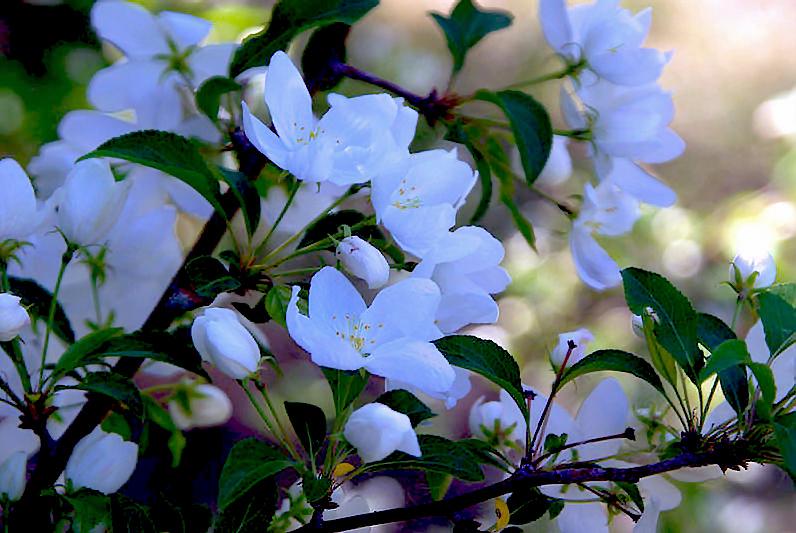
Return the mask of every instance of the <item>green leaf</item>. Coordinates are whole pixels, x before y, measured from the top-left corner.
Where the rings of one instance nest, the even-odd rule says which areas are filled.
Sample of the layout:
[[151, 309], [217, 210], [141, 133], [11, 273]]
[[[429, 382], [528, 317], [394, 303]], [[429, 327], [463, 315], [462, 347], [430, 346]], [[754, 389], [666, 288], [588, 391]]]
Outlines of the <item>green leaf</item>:
[[322, 370], [328, 382], [331, 389], [335, 407], [336, 415], [341, 413], [358, 398], [368, 383], [369, 374], [358, 371], [346, 371], [322, 367]]
[[347, 63], [346, 40], [350, 32], [351, 25], [343, 23], [336, 23], [314, 30], [302, 54], [301, 67], [310, 94], [320, 91], [327, 91], [333, 89], [344, 77], [334, 65]]
[[647, 361], [627, 352], [612, 349], [593, 352], [566, 369], [563, 373], [558, 388], [560, 389], [568, 382], [582, 375], [600, 371], [611, 371], [627, 373], [635, 376], [647, 382], [664, 395], [665, 393], [662, 382], [651, 365]]
[[368, 471], [395, 469], [430, 471], [442, 474], [449, 474], [461, 480], [473, 482], [484, 480], [484, 475], [480, 466], [481, 462], [478, 456], [471, 451], [469, 446], [434, 435], [420, 435], [418, 438], [422, 454], [421, 457], [416, 457], [400, 452], [395, 452], [382, 461], [369, 464], [367, 468]]
[[637, 485], [630, 482], [626, 482], [619, 481], [615, 482], [615, 485], [628, 495], [633, 502], [640, 511], [643, 512], [645, 507], [644, 502]]
[[194, 143], [184, 137], [169, 132], [154, 130], [141, 130], [110, 139], [91, 152], [83, 156], [79, 160], [100, 157], [116, 158], [154, 168], [177, 178], [189, 185], [206, 199], [219, 213], [228, 218], [232, 215], [226, 212], [222, 206], [217, 175], [207, 163]]
[[435, 501], [439, 501], [444, 498], [453, 480], [453, 476], [449, 474], [428, 471], [424, 473], [431, 498]]
[[544, 107], [529, 95], [519, 91], [509, 90], [494, 92], [479, 90], [474, 98], [492, 103], [500, 107], [509, 121], [520, 156], [527, 184], [532, 185], [541, 173], [550, 154], [553, 136], [551, 122], [548, 114]]
[[101, 425], [102, 430], [108, 433], [114, 433], [120, 435], [123, 439], [128, 441], [132, 440], [132, 431], [129, 424], [123, 415], [112, 411], [102, 422]]
[[236, 290], [241, 286], [240, 282], [232, 276], [221, 262], [217, 259], [210, 256], [202, 256], [192, 259], [186, 266], [186, 273], [197, 294], [209, 299], [213, 299], [219, 294]]
[[275, 52], [286, 49], [290, 43], [298, 34], [309, 29], [322, 27], [334, 23], [353, 24], [378, 4], [378, 0], [314, 0], [310, 2], [303, 0], [280, 0], [273, 9], [270, 21], [266, 29], [246, 39], [236, 51], [230, 65], [230, 77], [235, 77], [249, 68], [266, 66]]
[[98, 492], [91, 489], [82, 488], [75, 492], [63, 495], [63, 497], [74, 510], [74, 514], [71, 525], [71, 530], [77, 533], [88, 533], [94, 530], [98, 525], [103, 524], [109, 525], [110, 519], [110, 501], [108, 497]]
[[193, 347], [190, 337], [190, 327], [184, 326], [169, 332], [140, 332], [114, 337], [107, 341], [99, 350], [103, 357], [113, 357], [144, 358], [171, 364], [210, 380], [203, 367], [201, 358], [198, 353]]
[[280, 452], [264, 442], [253, 438], [248, 438], [236, 443], [231, 450], [223, 467], [219, 481], [218, 507], [222, 511], [228, 508], [239, 499], [257, 487], [260, 483], [267, 481], [273, 485], [271, 478], [278, 473], [293, 466], [293, 462], [288, 459]]
[[286, 402], [284, 404], [287, 415], [303, 447], [313, 459], [317, 456], [326, 439], [326, 416], [322, 409], [316, 405], [298, 402]]
[[775, 441], [783, 459], [783, 466], [790, 475], [792, 479], [796, 480], [796, 427], [784, 425], [779, 423], [774, 423]]
[[302, 477], [302, 488], [307, 501], [311, 504], [322, 500], [328, 496], [333, 482], [328, 477], [322, 476], [317, 476], [309, 472]]
[[219, 170], [224, 181], [229, 185], [230, 189], [237, 200], [244, 218], [244, 222], [249, 235], [254, 235], [259, 223], [261, 214], [261, 197], [253, 182], [244, 174], [240, 172], [219, 167]]
[[660, 376], [667, 380], [676, 391], [678, 381], [677, 366], [673, 357], [660, 344], [655, 337], [654, 332], [654, 321], [648, 313], [645, 313], [642, 318], [644, 335], [652, 364]]
[[[15, 277], [9, 277], [10, 292], [21, 298], [21, 303], [27, 308], [29, 313], [33, 318], [44, 321], [48, 319], [52, 296], [50, 292], [33, 280]], [[60, 304], [56, 302], [56, 306], [52, 331], [56, 336], [70, 344], [75, 342], [75, 334], [64, 310]]]
[[776, 356], [796, 341], [796, 284], [778, 284], [758, 293], [756, 297], [759, 314], [764, 327], [766, 342], [772, 355]]
[[218, 114], [222, 95], [242, 89], [241, 85], [234, 80], [223, 76], [213, 76], [204, 81], [197, 90], [195, 95], [197, 107], [209, 118], [214, 122], [218, 119]]
[[142, 396], [145, 417], [147, 421], [155, 424], [171, 434], [166, 444], [172, 456], [172, 467], [178, 467], [180, 462], [182, 454], [187, 442], [181, 430], [177, 428], [169, 412], [150, 396]]
[[510, 13], [503, 11], [481, 11], [469, 0], [460, 0], [448, 18], [432, 12], [432, 16], [444, 32], [447, 40], [448, 47], [454, 59], [453, 72], [457, 73], [463, 66], [467, 52], [489, 33], [508, 27], [511, 23], [513, 18]]
[[443, 354], [451, 365], [466, 369], [477, 373], [496, 384], [510, 394], [527, 419], [528, 411], [521, 381], [519, 367], [514, 359], [508, 352], [492, 341], [464, 335], [454, 335], [442, 338], [434, 342], [439, 351]]
[[255, 483], [233, 500], [226, 507], [222, 508], [216, 518], [212, 530], [225, 533], [262, 533], [266, 528], [275, 514], [278, 497], [276, 484], [270, 476]]
[[402, 413], [408, 416], [414, 428], [423, 421], [436, 416], [425, 404], [414, 395], [406, 390], [399, 389], [385, 392], [374, 401], [386, 405], [395, 411]]
[[158, 533], [158, 529], [150, 518], [150, 509], [121, 494], [116, 493], [110, 496], [111, 510], [111, 532], [116, 533]]
[[[744, 365], [735, 365], [718, 372], [718, 378], [725, 398], [736, 413], [740, 414], [745, 411], [749, 403], [749, 385], [746, 371]], [[699, 342], [712, 352], [725, 341], [736, 339], [734, 331], [719, 318], [705, 313], [698, 313], [697, 334]]]
[[98, 352], [103, 345], [110, 339], [123, 333], [123, 328], [109, 328], [89, 333], [80, 339], [66, 349], [57, 362], [53, 372], [56, 376], [62, 376], [76, 369], [84, 367], [91, 364], [95, 364], [99, 362]]
[[705, 366], [700, 373], [699, 383], [704, 382], [707, 378], [713, 374], [740, 364], [749, 364], [751, 360], [745, 341], [737, 339], [730, 339], [722, 343], [713, 350]]
[[386, 241], [386, 238], [376, 224], [375, 220], [359, 211], [346, 209], [334, 212], [326, 215], [309, 227], [297, 247], [302, 248], [317, 243], [323, 243], [327, 245], [323, 248], [333, 251], [337, 245], [328, 237], [342, 234], [342, 227], [358, 228], [351, 233], [367, 241], [375, 239]]
[[748, 365], [760, 388], [765, 404], [769, 407], [773, 405], [776, 395], [776, 385], [773, 373], [770, 367], [766, 364], [751, 362]]
[[704, 362], [697, 340], [697, 314], [688, 300], [670, 282], [660, 275], [637, 268], [627, 268], [621, 271], [624, 284], [625, 297], [630, 310], [635, 314], [644, 316], [648, 307], [653, 310], [656, 316], [654, 331], [656, 339], [677, 362], [693, 382], [697, 384], [697, 377]]
[[266, 311], [271, 318], [283, 327], [286, 327], [286, 314], [291, 295], [291, 288], [284, 285], [276, 285], [270, 288], [266, 295], [265, 304]]
[[539, 520], [549, 509], [553, 499], [545, 495], [537, 488], [533, 487], [526, 490], [516, 491], [509, 495], [507, 502], [510, 514], [509, 524], [520, 525], [527, 524]]
[[143, 413], [143, 406], [139, 390], [131, 380], [119, 374], [111, 372], [94, 372], [86, 375], [81, 382], [73, 386], [63, 388], [72, 388], [106, 396], [111, 398], [130, 409], [133, 414], [140, 417]]

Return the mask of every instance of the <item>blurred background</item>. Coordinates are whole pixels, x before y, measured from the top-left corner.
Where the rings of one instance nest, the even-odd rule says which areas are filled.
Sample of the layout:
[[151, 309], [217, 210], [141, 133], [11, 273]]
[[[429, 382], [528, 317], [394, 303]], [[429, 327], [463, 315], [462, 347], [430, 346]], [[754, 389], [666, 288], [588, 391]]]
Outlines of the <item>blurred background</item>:
[[[796, 279], [796, 71], [795, 1], [791, 0], [626, 0], [621, 4], [635, 11], [652, 5], [654, 16], [649, 46], [676, 52], [661, 81], [673, 93], [677, 111], [674, 127], [689, 145], [683, 157], [656, 169], [679, 194], [677, 206], [663, 210], [648, 209], [631, 236], [602, 241], [622, 266], [638, 266], [661, 272], [678, 284], [700, 309], [730, 320], [735, 296], [725, 285], [729, 262], [741, 250], [765, 248], [775, 254], [779, 281]], [[503, 240], [507, 249], [505, 264], [515, 280], [500, 302], [500, 323], [477, 328], [474, 333], [498, 341], [520, 360], [525, 382], [545, 391], [553, 377], [546, 358], [561, 332], [587, 327], [597, 336], [591, 348], [614, 347], [640, 351], [620, 289], [597, 294], [579, 282], [569, 256], [565, 232], [569, 221], [559, 212], [529, 193], [519, 199], [538, 232], [538, 253], [531, 250], [497, 208], [485, 219], [484, 225]], [[88, 107], [84, 89], [93, 74], [115, 56], [95, 38], [87, 19], [93, 0], [1, 0], [0, 5], [0, 156], [13, 156], [25, 165], [43, 143], [55, 140], [58, 121], [70, 110]], [[427, 12], [449, 13], [454, 0], [384, 0], [354, 29], [349, 40], [349, 62], [421, 93], [447, 86], [451, 62], [442, 33]], [[681, 507], [662, 516], [663, 531], [748, 532], [794, 531], [796, 502], [790, 481], [774, 469], [755, 469], [701, 485], [678, 484], [685, 496]], [[506, 9], [516, 16], [511, 28], [489, 35], [471, 54], [452, 90], [465, 93], [484, 87], [496, 89], [558, 68], [540, 33], [534, 0], [479, 0], [481, 7]], [[151, 10], [174, 9], [207, 18], [214, 23], [211, 41], [233, 41], [263, 26], [273, 2], [262, 0], [139, 1]], [[287, 398], [293, 389], [329, 402], [316, 371], [293, 348], [285, 363], [295, 366], [293, 381], [279, 385]], [[479, 381], [474, 392], [446, 417], [439, 417], [430, 431], [464, 433], [469, 406], [481, 393], [492, 399], [496, 393]], [[574, 176], [564, 183], [541, 186], [561, 200], [579, 193], [591, 170], [576, 148]], [[557, 83], [534, 88], [532, 93], [548, 105], [557, 122]], [[585, 380], [561, 399], [574, 409], [595, 382]], [[623, 382], [635, 405], [644, 405], [649, 391], [633, 382]], [[343, 93], [359, 92], [365, 88], [346, 81], [339, 89]], [[417, 140], [425, 146], [436, 138], [428, 128]], [[632, 526], [620, 518], [612, 525], [616, 531], [628, 531]], [[271, 330], [273, 345], [284, 343], [284, 336]], [[238, 422], [243, 426], [257, 424], [244, 414]], [[742, 333], [752, 324], [741, 320]]]

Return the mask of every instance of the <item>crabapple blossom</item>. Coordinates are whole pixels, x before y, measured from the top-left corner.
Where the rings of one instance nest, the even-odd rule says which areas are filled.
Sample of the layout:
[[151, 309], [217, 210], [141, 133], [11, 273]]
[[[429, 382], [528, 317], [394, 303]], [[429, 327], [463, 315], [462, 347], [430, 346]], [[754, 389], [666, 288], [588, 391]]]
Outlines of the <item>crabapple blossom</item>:
[[352, 413], [345, 426], [343, 433], [347, 441], [355, 447], [363, 462], [367, 463], [381, 460], [397, 450], [417, 457], [421, 456], [421, 452], [416, 434], [408, 416], [380, 403], [374, 402], [365, 405]]
[[453, 409], [460, 400], [468, 395], [472, 388], [470, 371], [457, 367], [453, 367], [455, 376], [453, 384], [449, 390], [443, 393], [422, 393], [408, 384], [395, 379], [391, 379], [385, 380], [385, 391], [401, 389], [409, 390], [416, 393], [425, 394], [430, 397], [444, 402], [447, 409]]
[[2, 194], [0, 194], [0, 243], [7, 240], [23, 240], [35, 231], [39, 216], [36, 199], [33, 187], [27, 175], [20, 165], [12, 158], [2, 158], [0, 162], [0, 186], [2, 186]]
[[573, 171], [572, 159], [568, 150], [569, 139], [566, 137], [554, 134], [550, 154], [542, 171], [536, 181], [537, 184], [552, 185], [558, 185], [569, 179]]
[[233, 310], [222, 308], [207, 308], [202, 315], [194, 320], [191, 330], [191, 334], [194, 344], [202, 359], [211, 363], [222, 372], [233, 379], [244, 379], [258, 369], [261, 356], [259, 346], [249, 331], [241, 324]]
[[82, 439], [75, 447], [67, 463], [65, 473], [66, 478], [70, 480], [74, 489], [87, 488], [93, 489], [107, 495], [117, 492], [129, 479], [137, 465], [138, 445], [132, 442], [126, 441], [118, 434], [105, 432], [98, 427], [90, 434]]
[[550, 357], [551, 361], [555, 367], [561, 366], [569, 350], [569, 341], [574, 342], [575, 346], [570, 355], [568, 362], [570, 366], [578, 362], [586, 355], [586, 351], [588, 344], [594, 340], [594, 335], [587, 329], [581, 328], [574, 331], [559, 334], [557, 343], [551, 352]]
[[740, 279], [740, 289], [748, 284], [752, 275], [756, 273], [752, 287], [757, 289], [767, 287], [773, 284], [776, 279], [776, 264], [772, 255], [767, 252], [752, 252], [742, 252], [735, 256], [730, 266], [729, 279], [731, 284], [736, 284]]
[[439, 288], [429, 280], [417, 278], [405, 279], [380, 291], [369, 307], [347, 278], [333, 267], [323, 267], [311, 280], [309, 294], [309, 314], [304, 316], [298, 309], [299, 287], [293, 287], [286, 318], [288, 330], [292, 338], [309, 353], [313, 361], [320, 366], [345, 370], [365, 369], [373, 374], [403, 382], [424, 392], [442, 394], [450, 390], [455, 378], [453, 368], [430, 341], [443, 336], [434, 322], [440, 299]]
[[17, 451], [12, 454], [0, 464], [0, 501], [4, 498], [11, 502], [19, 500], [23, 493], [26, 485], [26, 477], [27, 455], [25, 451]]
[[5, 342], [9, 341], [18, 336], [23, 329], [30, 324], [30, 317], [27, 311], [21, 304], [21, 299], [18, 297], [9, 293], [0, 293], [0, 341]]
[[178, 396], [168, 402], [168, 409], [176, 426], [182, 430], [186, 430], [199, 427], [207, 427], [224, 424], [231, 417], [233, 409], [232, 403], [224, 391], [213, 385], [201, 383], [197, 384], [186, 383], [181, 389], [186, 398], [184, 402]]
[[368, 181], [383, 169], [408, 155], [408, 146], [414, 135], [418, 114], [403, 105], [403, 100], [382, 93], [349, 98], [333, 94], [328, 97], [330, 108], [319, 120], [313, 115], [311, 97], [301, 76], [294, 64], [284, 52], [278, 51], [270, 59], [265, 88], [265, 102], [270, 112], [275, 133], [251, 113], [247, 105], [243, 102], [243, 126], [249, 140], [276, 165], [290, 172], [300, 180], [315, 182], [327, 181], [339, 185], [349, 185]]
[[385, 285], [389, 278], [389, 265], [381, 252], [375, 247], [358, 236], [350, 236], [341, 240], [337, 246], [335, 256], [350, 273], [366, 282], [370, 289], [376, 289]]
[[519, 442], [525, 440], [526, 423], [514, 400], [505, 390], [501, 390], [498, 400], [485, 402], [483, 396], [479, 397], [472, 406], [469, 414], [468, 421], [470, 431], [473, 436], [490, 441], [495, 438], [501, 446], [513, 442]]
[[649, 7], [634, 15], [618, 6], [618, 0], [601, 0], [568, 8], [566, 0], [540, 0], [539, 14], [544, 35], [551, 47], [570, 65], [574, 66], [583, 62], [587, 74], [581, 75], [583, 84], [593, 83], [595, 76], [620, 85], [639, 85], [656, 81], [672, 55], [650, 48], [643, 48], [642, 44], [649, 33], [652, 11]]

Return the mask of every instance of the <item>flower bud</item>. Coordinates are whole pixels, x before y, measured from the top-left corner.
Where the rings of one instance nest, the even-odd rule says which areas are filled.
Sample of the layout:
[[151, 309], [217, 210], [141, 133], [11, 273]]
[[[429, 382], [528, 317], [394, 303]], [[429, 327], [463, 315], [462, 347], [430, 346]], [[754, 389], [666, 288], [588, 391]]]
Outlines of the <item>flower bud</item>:
[[0, 243], [6, 240], [22, 240], [33, 232], [37, 223], [38, 216], [37, 205], [34, 191], [29, 178], [20, 165], [14, 160], [10, 158], [0, 159], [0, 187], [2, 187], [2, 194], [0, 194]]
[[128, 481], [136, 467], [138, 451], [138, 447], [135, 443], [123, 440], [118, 434], [105, 432], [97, 427], [92, 433], [82, 439], [75, 447], [67, 463], [65, 473], [66, 478], [70, 480], [74, 489], [87, 488], [93, 489], [107, 495], [116, 492]]
[[209, 362], [225, 374], [234, 379], [243, 379], [258, 369], [260, 358], [260, 350], [255, 340], [251, 334], [239, 321], [234, 311], [223, 308], [207, 308], [203, 315], [195, 319], [191, 329], [192, 339], [197, 350], [205, 361]]
[[172, 399], [168, 404], [169, 411], [175, 424], [179, 429], [184, 430], [199, 427], [207, 427], [224, 424], [231, 417], [233, 409], [232, 403], [226, 394], [219, 388], [209, 384], [201, 384], [195, 385], [188, 383], [184, 390], [187, 401], [183, 401], [179, 398]]
[[550, 357], [554, 366], [558, 367], [562, 365], [569, 349], [569, 341], [574, 342], [575, 346], [571, 353], [567, 364], [571, 365], [577, 362], [584, 357], [586, 348], [590, 342], [594, 340], [594, 337], [588, 329], [582, 328], [575, 331], [559, 334], [558, 343], [552, 351]]
[[27, 455], [26, 451], [17, 451], [10, 455], [0, 466], [0, 499], [5, 498], [12, 502], [19, 500], [23, 493], [26, 485], [26, 477]]
[[750, 287], [759, 288], [763, 288], [771, 285], [775, 282], [776, 274], [776, 266], [773, 256], [767, 252], [741, 252], [734, 258], [729, 270], [730, 283], [736, 285], [739, 280], [742, 286], [738, 289], [745, 287], [750, 277], [755, 273], [757, 273], [753, 283]]
[[4, 342], [9, 341], [16, 337], [24, 327], [30, 323], [30, 318], [26, 310], [20, 303], [20, 298], [9, 293], [0, 293], [0, 341]]
[[69, 174], [63, 187], [57, 191], [58, 219], [58, 226], [70, 242], [85, 246], [100, 243], [105, 237], [116, 222], [126, 200], [128, 189], [128, 182], [117, 183], [107, 162], [99, 159], [91, 159], [77, 163]]
[[336, 257], [351, 274], [365, 281], [370, 289], [378, 289], [387, 283], [389, 276], [389, 265], [380, 251], [371, 244], [357, 236], [351, 236], [341, 240], [336, 249]]
[[645, 337], [643, 319], [640, 315], [633, 314], [631, 318], [631, 325], [633, 333], [639, 338], [644, 339]]
[[399, 450], [416, 457], [421, 456], [421, 452], [416, 434], [407, 415], [398, 412], [383, 404], [374, 402], [363, 406], [352, 413], [344, 429], [344, 436], [356, 449], [361, 459], [366, 463], [382, 460], [395, 451]]

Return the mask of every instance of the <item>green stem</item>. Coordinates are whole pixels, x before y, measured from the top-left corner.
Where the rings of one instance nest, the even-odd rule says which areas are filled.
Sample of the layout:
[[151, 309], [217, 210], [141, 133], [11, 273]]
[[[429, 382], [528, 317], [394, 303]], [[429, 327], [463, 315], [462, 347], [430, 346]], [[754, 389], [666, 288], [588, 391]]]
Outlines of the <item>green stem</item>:
[[43, 377], [47, 351], [49, 346], [49, 342], [57, 306], [57, 299], [66, 268], [74, 256], [75, 250], [71, 244], [67, 243], [67, 249], [62, 255], [61, 262], [50, 304], [44, 342], [41, 357], [39, 373], [39, 382], [40, 389], [43, 382]]
[[256, 257], [264, 250], [273, 234], [281, 222], [294, 199], [301, 185], [300, 181], [296, 180], [290, 190], [284, 206], [281, 210], [276, 219], [261, 243], [256, 249], [253, 256]]
[[297, 461], [301, 462], [301, 458], [297, 455], [292, 447], [287, 445], [280, 434], [276, 430], [270, 419], [254, 396], [248, 388], [248, 380], [238, 381], [244, 391], [251, 404], [254, 408], [270, 432], [283, 448], [287, 450]]
[[[267, 264], [268, 260], [276, 258], [281, 252], [300, 237], [311, 227], [326, 216], [330, 211], [341, 204], [354, 193], [356, 189], [352, 187], [322, 211], [297, 232], [264, 257], [263, 260], [263, 264]], [[275, 263], [273, 266], [280, 263]]]
[[567, 66], [563, 69], [530, 79], [512, 84], [504, 88], [504, 90], [516, 90], [540, 84], [546, 82], [564, 78], [564, 77], [575, 74], [581, 70], [585, 65], [585, 61], [581, 61], [581, 62]]
[[281, 438], [297, 460], [301, 458], [298, 453], [289, 437], [289, 435], [282, 423], [280, 418], [272, 402], [265, 386], [265, 385], [258, 381], [254, 381], [255, 388], [258, 389], [274, 419], [278, 428], [281, 433]]
[[318, 271], [321, 267], [307, 267], [309, 268], [304, 268], [289, 270], [282, 271], [273, 273], [271, 277], [284, 277], [300, 275], [308, 274], [312, 274]]

